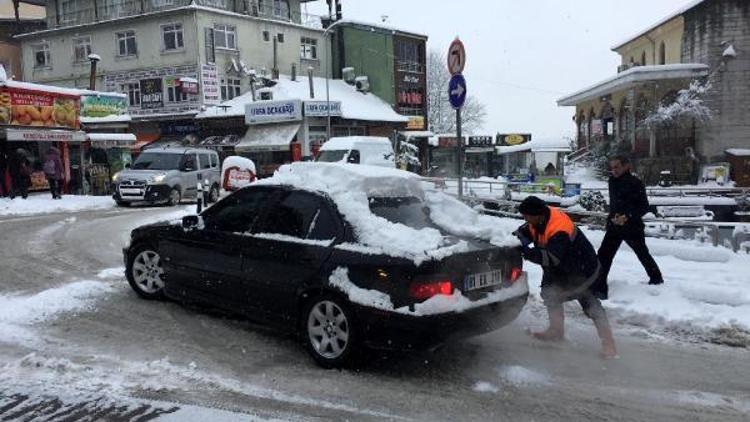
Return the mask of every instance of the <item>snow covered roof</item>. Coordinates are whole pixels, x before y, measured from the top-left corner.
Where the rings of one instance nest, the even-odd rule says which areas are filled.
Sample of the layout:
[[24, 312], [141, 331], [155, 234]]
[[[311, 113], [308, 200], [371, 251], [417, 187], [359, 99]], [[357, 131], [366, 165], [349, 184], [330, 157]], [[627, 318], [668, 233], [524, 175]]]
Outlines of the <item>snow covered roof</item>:
[[126, 113], [121, 115], [112, 115], [101, 117], [86, 117], [82, 116], [79, 121], [84, 124], [103, 123], [126, 123], [131, 121], [132, 117]]
[[495, 147], [498, 154], [502, 155], [507, 154], [526, 151], [537, 152], [570, 152], [571, 148], [568, 140], [563, 138], [545, 138], [541, 139], [533, 139], [530, 141], [522, 144], [509, 146], [499, 146]]
[[346, 18], [336, 22], [337, 26], [344, 25], [356, 25], [360, 26], [376, 28], [388, 31], [397, 32], [404, 34], [416, 36], [422, 38], [426, 39], [429, 37], [427, 35], [415, 32], [412, 30], [408, 30], [382, 23], [377, 24], [369, 23], [368, 22], [351, 19]]
[[391, 143], [389, 139], [384, 137], [364, 136], [347, 136], [345, 137], [333, 137], [323, 144], [323, 148], [332, 150], [341, 149], [348, 149], [355, 148], [359, 144], [368, 143], [372, 144], [374, 143], [391, 146]]
[[10, 88], [29, 90], [73, 96], [81, 96], [81, 90], [75, 89], [58, 87], [49, 85], [40, 84], [25, 82], [20, 82], [12, 80], [0, 80], [0, 86], [4, 86]]
[[619, 42], [610, 49], [614, 51], [646, 34], [663, 25], [675, 18], [680, 16], [697, 6], [705, 2], [707, 0], [692, 0], [684, 6], [679, 9], [675, 12], [662, 19], [655, 24], [640, 32], [636, 35], [630, 37], [623, 41]]
[[729, 149], [725, 150], [726, 153], [736, 156], [750, 156], [750, 149], [734, 148]]
[[[360, 92], [343, 80], [331, 79], [329, 83], [329, 101], [341, 101], [341, 116], [346, 119], [370, 121], [395, 122], [408, 122], [408, 117], [397, 114], [390, 105], [372, 93], [366, 93]], [[310, 97], [308, 78], [302, 77], [293, 82], [288, 75], [281, 75], [276, 85], [267, 89], [273, 92], [273, 101], [299, 99], [303, 101], [326, 101], [326, 78], [314, 77], [313, 81], [315, 98]], [[208, 118], [220, 118], [245, 115], [245, 105], [253, 103], [251, 91], [240, 96], [224, 102], [217, 106], [210, 107], [198, 114], [195, 119]]]
[[708, 75], [709, 69], [708, 65], [696, 63], [691, 63], [687, 64], [678, 64], [643, 66], [636, 66], [591, 86], [562, 98], [557, 101], [558, 106], [574, 106], [582, 102], [599, 97], [603, 95], [628, 88], [635, 84], [648, 81], [652, 81], [674, 79], [692, 79]]

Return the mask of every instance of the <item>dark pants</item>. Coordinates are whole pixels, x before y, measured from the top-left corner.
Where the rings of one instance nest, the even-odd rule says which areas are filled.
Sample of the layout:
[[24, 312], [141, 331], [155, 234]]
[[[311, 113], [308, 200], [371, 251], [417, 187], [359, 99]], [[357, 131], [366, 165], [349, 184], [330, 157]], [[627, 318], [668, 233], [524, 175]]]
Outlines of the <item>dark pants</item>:
[[25, 199], [27, 198], [28, 194], [29, 177], [18, 174], [12, 174], [11, 179], [10, 198], [12, 199], [18, 195]]
[[592, 288], [595, 292], [607, 294], [608, 290], [607, 279], [614, 257], [623, 241], [633, 250], [647, 273], [652, 282], [662, 282], [662, 275], [657, 264], [651, 255], [645, 242], [645, 235], [643, 229], [637, 227], [626, 230], [615, 228], [608, 228], [598, 252], [598, 256], [601, 266], [601, 271], [598, 280]]
[[61, 196], [61, 189], [62, 185], [61, 180], [53, 178], [48, 176], [47, 179], [53, 199], [62, 197]]

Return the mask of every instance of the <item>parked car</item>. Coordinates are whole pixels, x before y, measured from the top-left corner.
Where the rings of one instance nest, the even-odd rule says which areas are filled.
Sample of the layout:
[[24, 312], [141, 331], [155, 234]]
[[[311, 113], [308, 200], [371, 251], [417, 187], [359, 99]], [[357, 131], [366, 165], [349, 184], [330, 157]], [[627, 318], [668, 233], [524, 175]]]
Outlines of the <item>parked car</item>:
[[395, 156], [391, 142], [388, 138], [367, 136], [350, 136], [346, 137], [333, 137], [321, 146], [316, 162], [345, 162], [355, 164], [359, 164], [395, 168]]
[[113, 197], [118, 205], [124, 206], [134, 203], [166, 203], [170, 205], [178, 204], [182, 199], [189, 199], [196, 198], [198, 193], [197, 184], [202, 183], [204, 189], [208, 192], [208, 202], [218, 201], [221, 175], [218, 155], [215, 151], [204, 149], [170, 147], [149, 149], [141, 153], [129, 168], [115, 174], [112, 178], [114, 192]]
[[[185, 216], [181, 221], [150, 224], [132, 230], [130, 245], [123, 250], [127, 279], [137, 294], [144, 299], [171, 299], [188, 302], [200, 302], [299, 333], [312, 357], [324, 368], [346, 365], [360, 347], [418, 349], [435, 346], [447, 341], [494, 330], [514, 320], [526, 303], [528, 287], [520, 253], [516, 247], [497, 247], [484, 240], [451, 235], [433, 222], [425, 199], [402, 188], [395, 189], [397, 196], [386, 194], [382, 187], [394, 185], [394, 180], [364, 180], [359, 186], [371, 187], [362, 200], [372, 215], [364, 216], [357, 210], [357, 222], [339, 209], [330, 192], [266, 179], [236, 191], [198, 215]], [[382, 230], [384, 218], [395, 228], [435, 234], [446, 249], [426, 260], [375, 252], [361, 241], [366, 229], [362, 217], [381, 223], [374, 230]], [[328, 168], [316, 175], [299, 175], [301, 179], [342, 180], [348, 184], [341, 188], [350, 190], [359, 174], [343, 169], [334, 175]], [[297, 168], [319, 167], [356, 168], [360, 166], [298, 163]], [[455, 244], [462, 247], [458, 253], [447, 253]]]

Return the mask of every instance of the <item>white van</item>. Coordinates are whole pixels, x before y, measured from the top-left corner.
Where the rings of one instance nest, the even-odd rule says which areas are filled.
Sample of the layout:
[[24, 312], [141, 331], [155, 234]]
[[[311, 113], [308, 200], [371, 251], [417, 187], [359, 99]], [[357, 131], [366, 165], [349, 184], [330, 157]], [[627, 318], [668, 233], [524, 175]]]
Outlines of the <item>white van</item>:
[[350, 136], [346, 137], [333, 137], [322, 145], [316, 161], [321, 162], [343, 162], [384, 167], [395, 168], [395, 156], [390, 139], [383, 137], [359, 136]]

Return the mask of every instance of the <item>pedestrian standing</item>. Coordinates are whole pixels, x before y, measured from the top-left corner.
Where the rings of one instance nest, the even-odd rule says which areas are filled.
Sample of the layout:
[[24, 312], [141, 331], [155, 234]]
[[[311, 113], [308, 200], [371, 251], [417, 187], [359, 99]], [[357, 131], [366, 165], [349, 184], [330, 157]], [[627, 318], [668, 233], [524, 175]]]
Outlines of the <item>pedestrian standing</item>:
[[8, 158], [3, 144], [0, 148], [0, 198], [8, 196], [9, 192], [8, 186], [6, 183], [6, 179], [8, 163]]
[[63, 175], [63, 169], [60, 152], [58, 148], [52, 146], [47, 151], [45, 157], [45, 161], [43, 166], [43, 170], [48, 181], [53, 199], [61, 199], [61, 195]]
[[544, 201], [534, 196], [529, 196], [519, 205], [519, 211], [527, 222], [514, 232], [521, 242], [522, 257], [543, 267], [543, 275], [541, 286], [541, 295], [548, 312], [549, 326], [545, 331], [529, 333], [535, 338], [545, 341], [559, 341], [564, 339], [564, 303], [576, 299], [587, 316], [593, 320], [602, 345], [601, 356], [607, 359], [618, 357], [612, 331], [606, 313], [599, 299], [594, 296], [591, 287], [596, 280], [600, 269], [600, 265], [593, 247], [582, 231], [578, 229], [568, 215], [556, 208], [547, 206]]
[[26, 199], [28, 195], [28, 187], [30, 183], [31, 167], [25, 151], [21, 148], [20, 148], [10, 155], [8, 166], [11, 180], [10, 197], [12, 200], [16, 195], [20, 195], [24, 199]]
[[598, 298], [604, 299], [608, 298], [608, 284], [607, 279], [614, 257], [623, 241], [633, 250], [649, 277], [649, 284], [654, 285], [663, 284], [663, 279], [660, 269], [648, 250], [645, 240], [644, 224], [642, 218], [648, 211], [649, 205], [644, 185], [638, 178], [631, 173], [631, 164], [629, 158], [623, 155], [611, 157], [609, 164], [612, 174], [608, 181], [610, 201], [609, 205], [610, 209], [606, 227], [606, 233], [598, 251], [598, 255], [602, 268], [598, 279], [594, 287], [594, 291]]

